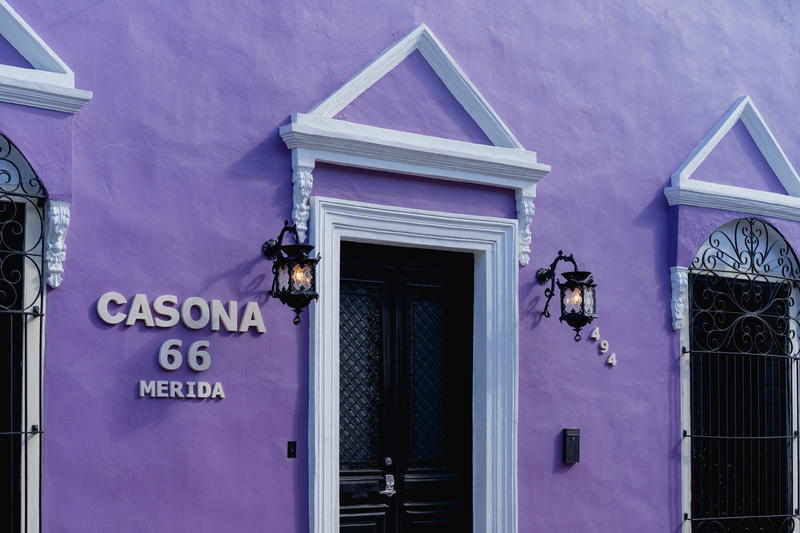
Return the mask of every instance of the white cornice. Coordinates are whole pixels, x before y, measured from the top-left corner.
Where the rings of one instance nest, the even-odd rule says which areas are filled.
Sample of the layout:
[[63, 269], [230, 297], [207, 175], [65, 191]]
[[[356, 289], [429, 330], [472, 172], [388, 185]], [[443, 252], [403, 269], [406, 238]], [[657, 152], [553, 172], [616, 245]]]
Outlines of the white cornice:
[[92, 99], [92, 92], [78, 89], [64, 87], [52, 84], [35, 82], [11, 78], [0, 75], [0, 101], [34, 107], [70, 113], [74, 113], [78, 111]]
[[791, 220], [800, 220], [800, 198], [770, 192], [760, 191], [696, 180], [692, 180], [678, 187], [674, 186], [665, 188], [664, 192], [670, 206], [677, 205], [688, 205], [732, 211], [757, 215], [770, 216]]
[[445, 179], [530, 190], [550, 171], [550, 166], [536, 162], [536, 152], [477, 144], [369, 126], [304, 114], [294, 114], [291, 123], [280, 128], [280, 134], [288, 148], [304, 150], [317, 161]]

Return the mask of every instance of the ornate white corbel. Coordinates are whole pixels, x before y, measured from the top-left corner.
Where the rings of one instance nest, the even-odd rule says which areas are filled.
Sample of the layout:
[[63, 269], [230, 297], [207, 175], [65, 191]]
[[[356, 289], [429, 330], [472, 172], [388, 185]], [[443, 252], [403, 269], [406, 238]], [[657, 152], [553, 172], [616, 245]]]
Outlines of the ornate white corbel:
[[308, 227], [308, 221], [310, 212], [309, 201], [313, 184], [313, 167], [298, 167], [293, 170], [292, 184], [293, 182], [293, 202], [292, 215], [294, 223], [296, 226], [298, 238], [300, 242], [304, 241]]
[[523, 189], [516, 189], [516, 203], [518, 223], [519, 247], [519, 261], [522, 266], [529, 264], [531, 250], [532, 234], [530, 227], [535, 213], [534, 195], [527, 194]]
[[672, 296], [671, 304], [672, 316], [672, 324], [673, 330], [679, 330], [683, 328], [688, 297], [688, 271], [686, 267], [671, 267], [671, 274]]
[[46, 268], [47, 282], [50, 287], [55, 288], [61, 284], [66, 254], [65, 236], [68, 230], [70, 219], [70, 204], [62, 201], [49, 201], [46, 209], [47, 223], [46, 248]]
[[313, 155], [302, 149], [294, 149], [292, 152], [292, 159], [293, 173], [292, 177], [293, 189], [293, 201], [292, 214], [293, 222], [296, 226], [299, 242], [305, 241], [308, 228], [308, 223], [310, 212], [309, 200], [313, 185], [313, 172], [316, 160]]

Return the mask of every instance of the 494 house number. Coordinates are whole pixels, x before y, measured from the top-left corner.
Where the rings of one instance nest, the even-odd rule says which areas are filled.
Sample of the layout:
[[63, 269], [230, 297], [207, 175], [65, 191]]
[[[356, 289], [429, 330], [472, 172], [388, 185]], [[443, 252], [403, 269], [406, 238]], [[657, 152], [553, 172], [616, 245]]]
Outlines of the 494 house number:
[[[609, 351], [609, 344], [607, 340], [602, 340], [599, 327], [595, 327], [589, 336], [589, 340], [595, 342], [599, 342], [598, 347], [600, 355], [606, 355]], [[616, 353], [612, 352], [606, 358], [606, 364], [612, 367], [616, 366], [617, 362], [617, 358]]]

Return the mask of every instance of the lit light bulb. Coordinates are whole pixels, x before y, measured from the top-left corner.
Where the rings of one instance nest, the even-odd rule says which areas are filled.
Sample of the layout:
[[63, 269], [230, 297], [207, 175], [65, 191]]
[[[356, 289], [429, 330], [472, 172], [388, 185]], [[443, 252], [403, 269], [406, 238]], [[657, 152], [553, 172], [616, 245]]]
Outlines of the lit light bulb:
[[293, 281], [295, 286], [302, 289], [306, 289], [310, 288], [311, 284], [311, 275], [310, 270], [299, 265], [295, 265], [293, 269], [292, 276]]
[[570, 291], [567, 291], [565, 295], [564, 302], [565, 306], [571, 306], [578, 307], [582, 302], [582, 297], [580, 293], [580, 290], [576, 288]]

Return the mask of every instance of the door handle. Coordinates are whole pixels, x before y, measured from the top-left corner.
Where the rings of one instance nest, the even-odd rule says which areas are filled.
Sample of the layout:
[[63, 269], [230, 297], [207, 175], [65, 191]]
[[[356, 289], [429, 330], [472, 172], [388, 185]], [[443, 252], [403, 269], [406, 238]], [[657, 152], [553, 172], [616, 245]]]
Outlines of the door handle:
[[385, 490], [380, 491], [379, 494], [385, 495], [385, 496], [389, 497], [393, 496], [396, 492], [394, 489], [395, 481], [393, 474], [385, 474], [385, 482], [386, 486]]

